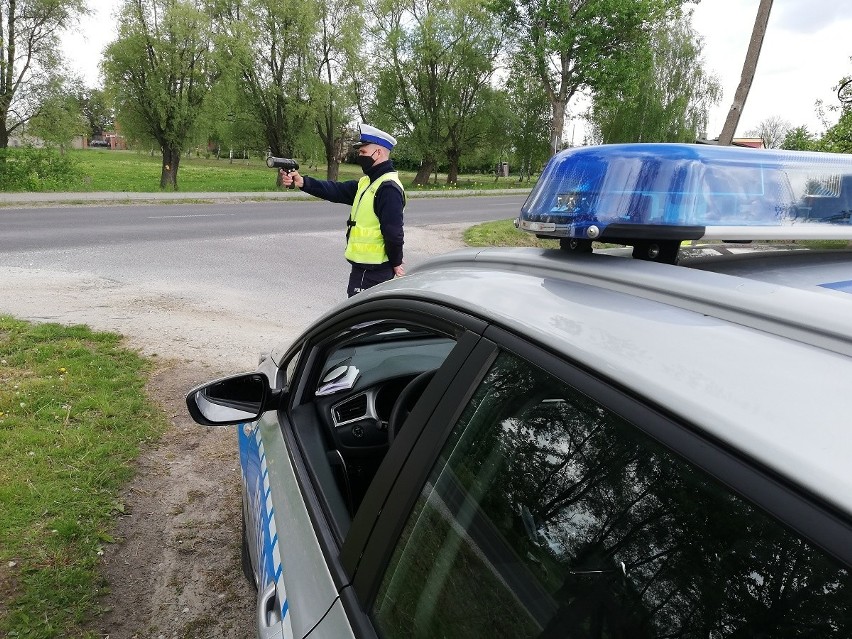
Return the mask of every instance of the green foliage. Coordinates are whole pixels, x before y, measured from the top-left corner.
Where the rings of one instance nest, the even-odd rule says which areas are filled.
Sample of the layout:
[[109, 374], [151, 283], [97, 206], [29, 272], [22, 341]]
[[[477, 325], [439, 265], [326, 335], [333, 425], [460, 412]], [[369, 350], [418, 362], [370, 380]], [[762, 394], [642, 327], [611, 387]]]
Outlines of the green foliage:
[[518, 230], [514, 227], [513, 220], [509, 219], [475, 225], [465, 230], [463, 237], [465, 243], [469, 246], [478, 247], [501, 246], [519, 247], [517, 246], [548, 248], [559, 248], [559, 239], [538, 239], [534, 234]]
[[196, 128], [198, 132], [194, 142], [199, 145], [206, 146], [211, 150], [211, 154], [228, 158], [232, 152], [237, 157], [255, 156], [264, 154], [269, 147], [261, 123], [251, 113], [240, 90], [240, 83], [238, 75], [232, 67], [226, 66], [210, 93], [200, 113]]
[[0, 0], [0, 149], [7, 149], [12, 133], [23, 133], [30, 121], [41, 113], [46, 105], [63, 92], [67, 75], [62, 67], [61, 51], [59, 34], [74, 23], [78, 15], [87, 11], [84, 0], [59, 0], [18, 2]]
[[[817, 101], [818, 112], [827, 129], [822, 138], [814, 144], [815, 150], [839, 153], [852, 153], [852, 76], [847, 75], [840, 79], [837, 85], [833, 88], [838, 94], [839, 105], [825, 105], [821, 100]], [[839, 113], [838, 121], [833, 125], [828, 124], [826, 111]]]
[[[159, 191], [157, 178], [160, 168], [159, 157], [151, 153], [103, 149], [71, 149], [62, 158], [55, 153], [50, 154], [52, 162], [60, 162], [57, 172], [71, 177], [58, 190], [81, 193], [80, 199], [84, 201], [86, 192], [126, 192], [139, 193]], [[280, 190], [276, 183], [277, 172], [269, 169], [266, 165], [264, 156], [256, 154], [245, 158], [229, 160], [226, 153], [224, 158], [207, 157], [203, 152], [185, 156], [181, 163], [182, 183], [186, 191], [220, 193], [246, 193], [275, 191]], [[444, 190], [451, 192], [457, 189], [481, 190], [498, 188], [529, 187], [529, 182], [520, 186], [516, 180], [495, 183], [492, 175], [486, 176], [472, 173], [460, 175], [456, 187], [426, 185], [421, 190]], [[306, 159], [297, 156], [303, 174], [323, 178], [327, 171], [325, 164], [311, 164]], [[359, 166], [352, 164], [340, 164], [340, 180], [358, 180], [363, 174]], [[44, 191], [46, 183], [39, 179], [32, 179], [30, 191]], [[402, 182], [410, 182], [414, 176], [414, 170], [400, 170]], [[13, 155], [22, 151], [10, 148], [9, 153]], [[438, 179], [445, 180], [446, 175], [442, 172]]]
[[807, 126], [802, 125], [788, 130], [780, 146], [781, 149], [803, 151], [811, 151], [816, 149], [817, 140], [808, 130]]
[[380, 65], [375, 113], [377, 124], [404, 134], [406, 145], [410, 146], [422, 160], [414, 183], [424, 185], [444, 157], [448, 161], [450, 182], [462, 155], [487, 137], [486, 115], [489, 103], [489, 85], [502, 44], [498, 26], [479, 0], [450, 1], [440, 0], [436, 2], [416, 2], [403, 6], [377, 2], [374, 9], [378, 19], [377, 46], [389, 54], [376, 62]]
[[548, 0], [491, 0], [492, 7], [501, 16], [506, 32], [515, 35], [515, 52], [528, 62], [549, 100], [552, 111], [550, 142], [553, 153], [562, 147], [562, 131], [567, 107], [579, 90], [613, 93], [631, 82], [635, 68], [634, 59], [638, 51], [645, 49], [652, 26], [677, 13], [684, 0], [578, 0], [568, 3], [555, 3]]
[[87, 127], [86, 122], [81, 112], [80, 104], [76, 96], [62, 88], [57, 88], [43, 103], [38, 114], [31, 119], [27, 130], [28, 134], [40, 138], [47, 146], [63, 148], [70, 143], [74, 136], [86, 134]]
[[852, 115], [848, 114], [844, 114], [836, 124], [827, 130], [823, 136], [815, 145], [816, 149], [822, 151], [838, 153], [852, 153]]
[[272, 155], [292, 157], [300, 132], [310, 127], [313, 114], [308, 95], [308, 71], [306, 67], [311, 39], [317, 28], [317, 0], [250, 0], [246, 2], [226, 0], [216, 5], [218, 34], [216, 41], [220, 64], [228, 69], [228, 81], [232, 83], [231, 97], [237, 116], [256, 121], [260, 134], [256, 139], [263, 139]]
[[78, 98], [80, 110], [88, 126], [87, 136], [100, 136], [107, 132], [115, 129], [115, 113], [105, 92], [99, 89], [89, 89], [82, 91]]
[[820, 140], [815, 144], [816, 150], [838, 153], [852, 153], [852, 109], [845, 109], [842, 113], [837, 123], [826, 131]]
[[509, 115], [507, 121], [509, 131], [508, 140], [514, 150], [514, 163], [527, 178], [533, 173], [538, 172], [550, 156], [550, 131], [551, 110], [549, 98], [541, 84], [531, 80], [534, 76], [528, 60], [517, 54], [512, 61], [509, 73], [505, 81], [505, 99]]
[[96, 567], [103, 545], [111, 541], [110, 530], [114, 514], [123, 509], [118, 497], [120, 488], [132, 474], [132, 464], [140, 444], [157, 436], [165, 427], [165, 417], [145, 398], [146, 362], [134, 353], [123, 349], [118, 335], [93, 332], [83, 326], [63, 327], [53, 324], [32, 325], [0, 315], [0, 454], [3, 460], [0, 475], [0, 561], [12, 579], [0, 581], [0, 631], [5, 636], [42, 638], [82, 636], [81, 624], [96, 611]]
[[12, 192], [17, 191], [63, 191], [74, 190], [81, 178], [81, 172], [75, 159], [67, 155], [61, 155], [57, 152], [45, 149], [23, 148], [0, 149], [0, 190]]
[[637, 48], [636, 54], [624, 64], [633, 67], [630, 80], [617, 87], [606, 87], [595, 92], [589, 118], [592, 127], [594, 140], [601, 143], [634, 142], [693, 142], [700, 137], [705, 137], [709, 110], [722, 97], [718, 80], [707, 75], [703, 67], [701, 37], [692, 29], [689, 16], [682, 16], [662, 23], [655, 27], [647, 46]]
[[515, 121], [512, 106], [504, 88], [483, 88], [481, 99], [481, 104], [469, 119], [469, 130], [472, 134], [464, 148], [459, 160], [459, 171], [464, 172], [474, 171], [489, 174], [493, 180], [496, 163], [508, 161], [515, 172], [522, 165], [515, 155], [514, 136]]
[[212, 53], [212, 25], [210, 15], [189, 0], [126, 0], [119, 17], [119, 37], [106, 48], [102, 67], [110, 94], [114, 99], [123, 131], [130, 139], [155, 141], [162, 153], [161, 188], [177, 189], [177, 175], [181, 154], [193, 139], [194, 129], [204, 102], [217, 76], [217, 70]]
[[356, 119], [358, 67], [363, 63], [359, 49], [365, 27], [362, 2], [349, 0], [328, 0], [319, 4], [319, 22], [321, 26], [309, 49], [310, 60], [308, 69], [314, 69], [314, 73], [309, 73], [309, 97], [314, 115], [315, 131], [321, 142], [319, 150], [310, 140], [315, 137], [303, 135], [297, 142], [299, 151], [311, 158], [323, 158], [328, 167], [327, 179], [336, 179], [339, 167], [357, 136], [354, 128], [348, 125]]
[[457, 61], [457, 66], [448, 78], [443, 120], [447, 123], [447, 136], [443, 151], [448, 161], [448, 183], [455, 183], [462, 156], [470, 156], [472, 150], [480, 146], [495, 146], [492, 141], [503, 132], [493, 126], [496, 111], [501, 105], [490, 85], [496, 68], [495, 62], [503, 46], [503, 41], [498, 22], [478, 0], [470, 6], [465, 6], [456, 1], [451, 4], [456, 15], [449, 18], [455, 29], [448, 34], [451, 42], [456, 43], [450, 55]]

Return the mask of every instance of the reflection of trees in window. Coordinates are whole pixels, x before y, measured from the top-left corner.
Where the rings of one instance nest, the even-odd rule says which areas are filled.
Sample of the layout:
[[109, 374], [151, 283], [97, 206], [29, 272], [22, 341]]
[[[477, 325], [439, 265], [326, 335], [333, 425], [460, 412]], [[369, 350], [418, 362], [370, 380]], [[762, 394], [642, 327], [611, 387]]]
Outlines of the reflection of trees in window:
[[[802, 637], [850, 636], [850, 580], [847, 572], [783, 528], [590, 400], [522, 361], [502, 355], [464, 413], [438, 467], [451, 469], [454, 480], [479, 507], [515, 555], [505, 560], [524, 563], [552, 598], [552, 616], [542, 621], [542, 636], [615, 637]], [[473, 528], [468, 531], [471, 545], [486, 547]], [[481, 578], [468, 584], [474, 597]]]

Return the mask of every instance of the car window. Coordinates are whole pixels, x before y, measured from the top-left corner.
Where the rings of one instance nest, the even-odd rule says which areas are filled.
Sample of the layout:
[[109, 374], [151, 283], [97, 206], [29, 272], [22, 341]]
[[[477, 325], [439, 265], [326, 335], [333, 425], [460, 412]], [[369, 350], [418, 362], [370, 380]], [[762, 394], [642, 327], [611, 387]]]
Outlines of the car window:
[[401, 325], [396, 323], [375, 321], [346, 329], [332, 339], [320, 367], [315, 392], [316, 396], [341, 395], [352, 389], [368, 387], [375, 383], [395, 378], [402, 378], [407, 382], [416, 374], [438, 368], [455, 344], [455, 338], [413, 325]]
[[290, 358], [285, 362], [281, 368], [284, 374], [284, 378], [280, 381], [284, 387], [289, 387], [291, 384], [295, 377], [296, 369], [300, 360], [301, 352], [301, 347], [297, 352], [290, 356]]
[[454, 335], [404, 321], [384, 319], [344, 326], [326, 336], [314, 346], [313, 359], [300, 374], [304, 382], [303, 392], [295, 398], [290, 414], [292, 426], [312, 473], [319, 497], [339, 539], [343, 539], [371, 484], [392, 442], [392, 437], [402, 425], [410, 407], [400, 405], [400, 398], [408, 397], [412, 406], [421, 393], [403, 393], [417, 377], [440, 368], [457, 343]]
[[733, 637], [852, 636], [852, 582], [844, 567], [605, 408], [524, 360], [505, 353], [499, 356], [454, 427], [402, 531], [370, 613], [382, 637]]

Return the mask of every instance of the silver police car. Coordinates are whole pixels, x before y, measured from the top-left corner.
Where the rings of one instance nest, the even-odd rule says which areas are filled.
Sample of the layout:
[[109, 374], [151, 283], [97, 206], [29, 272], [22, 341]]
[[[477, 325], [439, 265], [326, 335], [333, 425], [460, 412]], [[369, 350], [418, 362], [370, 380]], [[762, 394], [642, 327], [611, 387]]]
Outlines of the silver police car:
[[[750, 239], [851, 239], [852, 159], [682, 145], [637, 145], [570, 150], [554, 158], [521, 212], [517, 225], [537, 234], [562, 238], [565, 250], [469, 249], [436, 258], [331, 310], [292, 344], [272, 352], [255, 371], [207, 383], [186, 395], [190, 413], [202, 425], [237, 424], [243, 483], [243, 571], [257, 587], [257, 637], [464, 637], [687, 637], [851, 637], [852, 621], [852, 248], [813, 249], [798, 243], [743, 244]], [[591, 240], [626, 244], [630, 249], [592, 250]]]

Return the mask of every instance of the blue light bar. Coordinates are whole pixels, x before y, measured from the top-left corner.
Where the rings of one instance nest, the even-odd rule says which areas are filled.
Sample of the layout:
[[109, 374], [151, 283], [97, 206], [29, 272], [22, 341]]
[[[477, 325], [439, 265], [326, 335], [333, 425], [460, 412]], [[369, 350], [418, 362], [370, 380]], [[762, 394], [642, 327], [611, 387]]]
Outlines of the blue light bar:
[[518, 227], [538, 235], [628, 244], [637, 240], [695, 240], [852, 239], [852, 155], [787, 151], [695, 144], [622, 144], [572, 148], [553, 156], [521, 209]]

